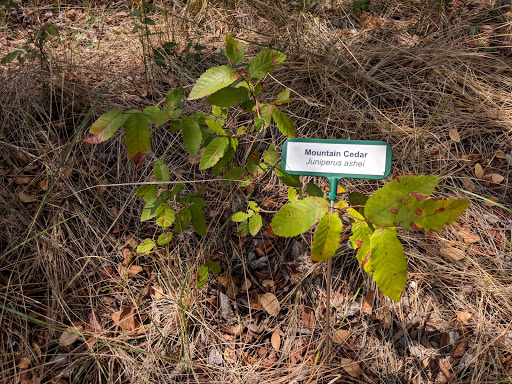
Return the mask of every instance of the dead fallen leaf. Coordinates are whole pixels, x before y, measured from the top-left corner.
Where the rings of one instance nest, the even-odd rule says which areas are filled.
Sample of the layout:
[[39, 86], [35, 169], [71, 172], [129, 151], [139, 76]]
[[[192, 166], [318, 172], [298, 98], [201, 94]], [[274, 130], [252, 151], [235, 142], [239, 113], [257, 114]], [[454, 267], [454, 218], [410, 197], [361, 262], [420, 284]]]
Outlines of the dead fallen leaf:
[[494, 173], [490, 174], [484, 175], [484, 179], [490, 181], [491, 181], [494, 183], [500, 183], [504, 180], [504, 176], [501, 175], [496, 173]]
[[68, 346], [72, 345], [75, 341], [77, 341], [80, 336], [80, 333], [82, 329], [82, 326], [71, 326], [66, 329], [61, 335], [59, 341], [59, 346], [65, 347]]
[[100, 316], [99, 316], [97, 312], [93, 310], [90, 314], [89, 317], [89, 324], [87, 328], [87, 330], [88, 330], [94, 333], [101, 333], [103, 329]]
[[121, 312], [111, 313], [111, 317], [115, 324], [121, 327], [124, 332], [129, 333], [133, 332], [141, 326], [140, 322], [137, 319], [135, 313], [135, 308], [131, 307], [125, 307]]
[[440, 255], [450, 260], [451, 261], [459, 261], [465, 259], [466, 256], [464, 251], [454, 247], [443, 247], [439, 249], [439, 251]]
[[365, 314], [370, 314], [372, 311], [375, 295], [375, 292], [373, 291], [369, 291], [365, 297], [362, 304], [361, 312]]
[[29, 184], [32, 178], [33, 177], [27, 176], [19, 176], [15, 178], [14, 182], [17, 184]]
[[359, 364], [351, 359], [347, 358], [341, 358], [340, 362], [343, 369], [351, 376], [355, 378], [360, 378], [361, 374], [361, 368]]
[[281, 344], [281, 339], [280, 334], [275, 331], [274, 331], [271, 337], [271, 343], [273, 348], [277, 351], [279, 351]]
[[457, 319], [462, 322], [462, 323], [467, 325], [470, 321], [472, 318], [472, 314], [469, 313], [465, 311], [458, 311], [457, 314]]
[[315, 315], [314, 310], [308, 306], [304, 306], [302, 309], [302, 319], [304, 323], [310, 330], [314, 330]]
[[134, 277], [139, 273], [143, 271], [143, 267], [138, 265], [130, 265], [132, 266], [128, 267], [127, 272], [129, 276]]
[[452, 349], [450, 353], [451, 357], [461, 357], [464, 355], [467, 348], [467, 344], [468, 344], [466, 337], [462, 337], [455, 345]]
[[121, 250], [123, 259], [122, 264], [122, 265], [126, 266], [132, 263], [133, 259], [133, 252], [128, 248], [126, 247]]
[[478, 179], [482, 179], [484, 175], [484, 171], [480, 163], [477, 163], [475, 166], [475, 175]]
[[467, 178], [463, 178], [461, 179], [463, 187], [467, 190], [471, 192], [473, 192], [476, 188], [475, 184], [469, 179]]
[[351, 334], [349, 330], [339, 329], [335, 331], [332, 337], [333, 342], [337, 344], [343, 344], [349, 339], [350, 335]]
[[499, 198], [498, 198], [494, 196], [487, 196], [486, 198], [491, 201], [486, 201], [485, 200], [484, 205], [488, 207], [492, 207], [496, 205], [494, 204], [499, 202]]
[[270, 290], [275, 284], [273, 280], [269, 279], [264, 279], [261, 284], [265, 289]]
[[451, 139], [455, 142], [460, 142], [461, 140], [459, 132], [456, 129], [452, 128], [449, 131], [449, 135]]
[[240, 291], [244, 291], [243, 292], [247, 291], [251, 288], [252, 284], [252, 283], [249, 279], [245, 279], [245, 281], [241, 284], [240, 289]]
[[224, 351], [223, 355], [224, 361], [225, 361], [231, 364], [235, 364], [236, 362], [236, 358], [235, 351], [229, 346], [227, 346]]
[[261, 304], [264, 310], [270, 314], [272, 316], [276, 317], [279, 313], [280, 309], [280, 305], [278, 300], [276, 296], [272, 293], [268, 292], [260, 296]]
[[221, 314], [226, 320], [231, 321], [234, 317], [235, 315], [232, 308], [230, 300], [227, 295], [226, 295], [221, 292], [219, 292], [219, 298], [220, 304]]
[[464, 239], [462, 240], [466, 243], [475, 243], [481, 240], [481, 239], [478, 235], [466, 230], [462, 230], [457, 233]]
[[506, 154], [503, 152], [497, 152], [496, 155], [497, 158], [500, 159], [506, 159]]
[[40, 186], [41, 190], [46, 191], [48, 188], [49, 182], [48, 184], [48, 179], [44, 179], [39, 182], [39, 188]]
[[257, 292], [253, 291], [252, 293], [251, 291], [250, 301], [250, 305], [252, 308], [257, 310], [262, 309], [261, 298], [259, 294]]
[[154, 287], [151, 287], [150, 292], [150, 294], [155, 301], [157, 301], [164, 297], [164, 290], [162, 286], [158, 285]]
[[35, 196], [34, 196], [27, 194], [23, 192], [19, 192], [18, 195], [19, 198], [21, 202], [26, 203], [32, 203], [37, 201], [39, 199]]

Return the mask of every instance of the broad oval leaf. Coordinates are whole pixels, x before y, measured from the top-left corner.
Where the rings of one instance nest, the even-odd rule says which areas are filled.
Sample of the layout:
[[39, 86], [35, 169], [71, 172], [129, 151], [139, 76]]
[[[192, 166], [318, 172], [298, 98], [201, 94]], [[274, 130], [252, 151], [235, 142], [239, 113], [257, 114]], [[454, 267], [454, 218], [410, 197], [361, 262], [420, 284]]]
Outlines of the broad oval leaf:
[[221, 273], [221, 268], [219, 264], [218, 263], [211, 260], [209, 260], [205, 262], [205, 264], [211, 272], [218, 274]]
[[84, 142], [95, 144], [103, 142], [111, 138], [115, 134], [118, 129], [124, 125], [127, 119], [131, 115], [125, 114], [120, 110], [118, 109], [113, 109], [100, 116], [92, 125], [89, 130], [93, 137], [89, 137], [84, 140]]
[[194, 229], [200, 236], [204, 237], [206, 234], [206, 219], [203, 211], [201, 207], [197, 204], [192, 204], [190, 207], [192, 225], [193, 225]]
[[232, 221], [235, 222], [241, 222], [246, 220], [252, 216], [253, 214], [254, 216], [254, 211], [249, 212], [251, 213], [239, 212], [235, 213], [232, 217]]
[[207, 98], [207, 102], [211, 104], [219, 107], [226, 108], [236, 105], [238, 105], [250, 99], [250, 94], [248, 90], [242, 87], [238, 88], [232, 87], [226, 87], [219, 90], [212, 94]]
[[320, 187], [319, 187], [315, 184], [311, 182], [309, 182], [306, 186], [306, 191], [309, 196], [322, 197], [323, 197], [323, 192]]
[[166, 107], [167, 107], [172, 110], [178, 108], [181, 104], [184, 98], [184, 90], [181, 86], [175, 89], [174, 89], [168, 93], [165, 99]]
[[141, 198], [147, 203], [155, 201], [157, 198], [157, 193], [158, 191], [155, 185], [143, 185], [137, 189], [136, 195]]
[[357, 259], [363, 266], [363, 268], [367, 267], [367, 262], [371, 254], [370, 251], [370, 239], [373, 233], [373, 229], [369, 227], [363, 216], [354, 208], [348, 208], [347, 213], [352, 221], [352, 234], [349, 239], [353, 249], [357, 249], [357, 253], [356, 255]]
[[172, 232], [164, 232], [158, 237], [157, 242], [158, 245], [161, 246], [167, 245], [172, 240], [173, 234]]
[[227, 34], [225, 38], [226, 46], [226, 53], [229, 59], [235, 63], [239, 64], [243, 61], [244, 55], [244, 49], [241, 43], [235, 40], [231, 35]]
[[399, 300], [407, 279], [407, 262], [402, 245], [397, 237], [396, 229], [392, 228], [383, 228], [375, 230], [370, 240], [371, 255], [368, 268], [365, 268], [374, 279], [377, 285], [382, 292], [393, 301], [398, 302]]
[[197, 287], [200, 291], [206, 284], [209, 276], [209, 270], [207, 266], [206, 265], [202, 265], [198, 268], [197, 275]]
[[165, 204], [162, 204], [157, 208], [155, 213], [157, 217], [156, 222], [161, 228], [165, 229], [171, 226], [173, 223], [175, 219], [175, 214], [176, 216], [175, 210], [171, 208], [168, 204], [164, 203]]
[[342, 229], [342, 223], [339, 215], [332, 213], [328, 213], [323, 216], [319, 223], [319, 225], [315, 232], [311, 249], [311, 260], [320, 262], [327, 260], [333, 257], [340, 244]]
[[263, 78], [271, 71], [275, 68], [275, 66], [281, 63], [286, 59], [286, 55], [280, 52], [273, 50], [265, 50], [260, 52], [248, 62], [247, 72], [249, 73], [251, 81], [255, 81], [260, 80]]
[[285, 185], [296, 188], [299, 188], [303, 185], [301, 185], [299, 177], [296, 175], [291, 175], [283, 171], [281, 165], [277, 165], [274, 169], [276, 174], [278, 177]]
[[218, 120], [206, 120], [206, 123], [210, 129], [218, 135], [221, 136], [226, 136], [228, 135], [226, 131], [223, 128], [221, 124]]
[[229, 145], [229, 137], [219, 137], [212, 140], [205, 150], [202, 157], [200, 162], [199, 169], [202, 170], [210, 168], [217, 164], [224, 154]]
[[234, 68], [227, 66], [220, 66], [218, 67], [214, 67], [209, 69], [200, 76], [189, 95], [188, 99], [191, 100], [198, 99], [212, 94], [219, 90], [232, 84], [236, 79], [236, 72]]
[[139, 253], [143, 253], [148, 254], [155, 248], [156, 244], [154, 241], [148, 238], [147, 238], [141, 244], [140, 243], [136, 249], [136, 252]]
[[262, 226], [262, 218], [260, 214], [254, 214], [249, 220], [249, 230], [252, 236], [256, 236], [257, 232], [258, 233]]
[[187, 150], [192, 156], [196, 156], [199, 151], [201, 144], [202, 138], [202, 134], [201, 129], [198, 122], [194, 119], [190, 117], [186, 117], [181, 120], [182, 133], [184, 145]]
[[156, 106], [149, 106], [145, 108], [144, 109], [144, 114], [149, 118], [152, 123], [159, 125], [161, 125], [169, 121], [171, 117], [170, 116], [168, 112], [164, 110], [160, 110], [160, 108]]
[[291, 237], [296, 236], [305, 232], [313, 225], [319, 221], [325, 214], [329, 207], [329, 202], [323, 198], [309, 197], [308, 198], [287, 204], [280, 209], [275, 215], [270, 225], [276, 235], [284, 237]]
[[431, 230], [440, 231], [444, 228], [452, 224], [470, 205], [469, 201], [461, 199], [452, 200], [452, 199], [446, 200], [426, 200], [418, 201], [408, 205], [404, 205], [396, 216], [396, 224], [405, 228], [415, 230], [422, 230], [427, 232]]
[[277, 108], [272, 108], [272, 116], [278, 128], [282, 134], [288, 137], [296, 137], [297, 133], [296, 127], [291, 119], [285, 114]]
[[366, 218], [372, 222], [381, 225], [392, 225], [396, 220], [396, 216], [405, 203], [417, 200], [424, 199], [432, 193], [438, 184], [438, 176], [431, 176], [422, 175], [418, 176], [410, 176], [395, 180], [385, 185], [373, 194], [366, 203], [364, 211]]
[[176, 218], [176, 222], [174, 226], [174, 231], [177, 233], [181, 233], [189, 226], [191, 218], [191, 213], [189, 208], [185, 207], [181, 209], [177, 212]]
[[149, 122], [148, 117], [139, 112], [130, 114], [125, 123], [125, 141], [129, 157], [139, 166], [147, 155], [151, 152], [151, 144]]
[[158, 159], [157, 159], [154, 164], [153, 168], [153, 172], [156, 180], [163, 181], [170, 181], [170, 174], [169, 170], [166, 165], [162, 160]]

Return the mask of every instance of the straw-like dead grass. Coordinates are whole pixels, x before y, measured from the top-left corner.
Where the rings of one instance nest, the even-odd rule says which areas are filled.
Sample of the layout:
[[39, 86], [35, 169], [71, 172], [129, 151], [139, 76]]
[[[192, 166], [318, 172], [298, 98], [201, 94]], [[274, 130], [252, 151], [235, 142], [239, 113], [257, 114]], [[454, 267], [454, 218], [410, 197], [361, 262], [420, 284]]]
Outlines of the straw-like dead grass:
[[[495, 196], [507, 208], [511, 202], [510, 178], [512, 139], [510, 8], [506, 2], [459, 1], [447, 2], [371, 2], [372, 13], [354, 14], [350, 5], [335, 1], [310, 5], [282, 1], [156, 3], [157, 35], [141, 42], [132, 29], [135, 22], [124, 1], [102, 11], [99, 4], [27, 7], [9, 14], [0, 28], [0, 57], [21, 44], [36, 21], [58, 23], [63, 41], [45, 51], [49, 62], [2, 66], [0, 97], [0, 255], [38, 235], [0, 260], [0, 354], [0, 382], [148, 382], [284, 383], [389, 382], [497, 382], [510, 379], [512, 355], [511, 211], [486, 205], [476, 195], [464, 195], [461, 188], [483, 197]], [[324, 333], [325, 287], [321, 266], [311, 264], [307, 253], [309, 237], [287, 241], [261, 237], [240, 241], [232, 224], [222, 227], [244, 196], [236, 186], [222, 187], [188, 160], [176, 135], [159, 128], [153, 134], [153, 152], [170, 166], [172, 179], [184, 183], [189, 191], [206, 188], [208, 235], [204, 240], [189, 231], [175, 237], [171, 247], [148, 256], [139, 254], [133, 263], [144, 269], [135, 275], [127, 274], [121, 250], [134, 247], [139, 238], [155, 234], [151, 223], [139, 223], [141, 205], [134, 196], [138, 183], [151, 180], [150, 161], [138, 170], [127, 160], [122, 136], [95, 147], [71, 139], [97, 96], [107, 86], [88, 123], [108, 109], [142, 107], [158, 101], [174, 86], [192, 84], [196, 75], [222, 59], [219, 53], [225, 33], [284, 51], [289, 57], [268, 82], [268, 94], [289, 87], [297, 101], [286, 106], [302, 137], [385, 140], [393, 147], [393, 177], [408, 174], [436, 174], [448, 188], [439, 188], [438, 196], [471, 198], [472, 205], [455, 226], [434, 236], [403, 233], [411, 276], [400, 304], [373, 293], [375, 288], [348, 250], [335, 259], [333, 289], [334, 329], [349, 332], [344, 344], [335, 344], [331, 362], [315, 358]], [[273, 279], [282, 310], [276, 319], [255, 307], [248, 292], [229, 299], [229, 284], [215, 275], [201, 292], [193, 288], [197, 260], [216, 259], [224, 270], [220, 276], [251, 280], [259, 293], [263, 293], [262, 279]], [[286, 190], [273, 175], [258, 186], [252, 198], [272, 212], [282, 206]], [[180, 45], [161, 68], [143, 58], [150, 50], [171, 39]], [[130, 334], [112, 320], [112, 314], [132, 307], [131, 324], [145, 325]], [[246, 145], [244, 156], [263, 143], [281, 145], [283, 139], [272, 130]], [[373, 181], [344, 180], [345, 189], [370, 194], [381, 184]], [[187, 60], [185, 49], [188, 42], [204, 44], [200, 62]], [[63, 330], [75, 326], [81, 337], [68, 346], [58, 345]], [[487, 174], [498, 173], [505, 178], [499, 184], [474, 176], [477, 162]], [[260, 242], [269, 240], [273, 247], [267, 259], [259, 259]], [[249, 56], [260, 49], [254, 44], [247, 44]], [[10, 28], [22, 33], [12, 41]], [[205, 107], [199, 102], [191, 110]], [[454, 141], [453, 129], [461, 138]]]

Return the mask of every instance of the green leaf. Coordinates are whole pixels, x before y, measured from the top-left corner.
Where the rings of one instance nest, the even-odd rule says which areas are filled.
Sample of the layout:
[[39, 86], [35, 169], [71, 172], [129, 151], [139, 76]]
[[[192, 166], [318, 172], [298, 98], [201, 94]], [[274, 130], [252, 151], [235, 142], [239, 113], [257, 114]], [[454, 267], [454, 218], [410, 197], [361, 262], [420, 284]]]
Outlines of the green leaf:
[[11, 52], [6, 55], [1, 59], [0, 64], [6, 64], [12, 62], [18, 55], [19, 54], [15, 51]]
[[241, 222], [246, 220], [252, 216], [254, 215], [254, 211], [249, 212], [251, 213], [238, 212], [233, 215], [232, 220], [232, 221], [237, 222]]
[[279, 160], [279, 155], [277, 151], [276, 152], [275, 147], [272, 143], [264, 152], [263, 154], [263, 158], [266, 164], [270, 166], [272, 166], [276, 165]]
[[223, 108], [227, 108], [236, 105], [238, 105], [250, 99], [250, 92], [245, 88], [226, 87], [219, 90], [212, 94], [207, 98], [207, 102], [213, 105], [215, 105]]
[[251, 81], [255, 81], [263, 79], [267, 74], [275, 68], [275, 66], [281, 63], [286, 59], [286, 55], [274, 50], [265, 50], [260, 52], [248, 62], [247, 72], [249, 73]]
[[261, 228], [263, 224], [261, 215], [257, 213], [256, 212], [249, 220], [249, 230], [252, 236], [254, 236], [258, 233]]
[[156, 106], [149, 106], [145, 108], [144, 109], [144, 114], [149, 118], [151, 122], [157, 124], [157, 125], [161, 125], [169, 121], [170, 120], [170, 116], [168, 112], [164, 110], [160, 110], [160, 108]]
[[199, 204], [192, 204], [190, 207], [191, 216], [192, 224], [195, 230], [200, 236], [204, 237], [206, 234], [206, 219], [203, 211]]
[[432, 193], [438, 184], [438, 176], [431, 176], [421, 175], [419, 176], [412, 176], [404, 177], [399, 180], [395, 180], [385, 185], [373, 194], [366, 203], [364, 211], [366, 218], [372, 222], [381, 225], [392, 225], [396, 220], [396, 216], [405, 203], [424, 198]]
[[164, 232], [159, 236], [157, 240], [157, 244], [160, 246], [164, 246], [168, 244], [172, 240], [173, 234], [172, 232]]
[[265, 128], [266, 128], [270, 125], [270, 121], [272, 116], [272, 112], [274, 108], [274, 106], [269, 104], [263, 103], [258, 103], [256, 108], [258, 108], [257, 111], [258, 112], [255, 116], [255, 123], [261, 124], [261, 127], [256, 130], [260, 131]]
[[319, 187], [315, 184], [311, 182], [309, 182], [306, 186], [306, 191], [309, 196], [323, 197], [323, 192], [320, 187]]
[[332, 258], [339, 246], [342, 232], [342, 223], [339, 215], [332, 213], [328, 213], [323, 216], [319, 223], [319, 225], [315, 232], [311, 249], [311, 257], [313, 261], [321, 262]]
[[261, 209], [256, 202], [252, 201], [249, 201], [249, 205], [250, 209], [254, 210], [256, 212], [260, 212], [261, 210]]
[[368, 197], [365, 195], [361, 193], [357, 192], [351, 192], [348, 197], [349, 202], [352, 207], [362, 214], [364, 213], [364, 207], [367, 201], [368, 201]]
[[148, 117], [141, 113], [130, 114], [125, 124], [125, 139], [128, 155], [137, 165], [140, 165], [147, 154], [151, 152], [151, 141], [150, 136], [149, 121]]
[[396, 302], [399, 300], [407, 279], [407, 262], [402, 245], [397, 237], [396, 229], [392, 228], [376, 229], [370, 239], [371, 255], [369, 262], [369, 267], [365, 268], [373, 277], [378, 287], [387, 297]]
[[171, 121], [169, 125], [169, 128], [171, 132], [177, 132], [181, 130], [182, 128], [182, 120], [174, 120], [176, 121]]
[[196, 156], [198, 154], [201, 144], [202, 138], [202, 134], [201, 129], [197, 120], [190, 117], [184, 117], [181, 121], [183, 140], [186, 149], [192, 156]]
[[197, 81], [188, 97], [189, 100], [198, 99], [212, 94], [219, 90], [232, 84], [236, 79], [236, 72], [234, 68], [227, 66], [220, 66], [211, 68], [204, 72]]
[[242, 173], [245, 172], [245, 169], [241, 167], [235, 167], [225, 174], [225, 178], [229, 179], [230, 180], [240, 180], [241, 178]]
[[227, 133], [223, 128], [220, 122], [216, 120], [206, 120], [206, 123], [210, 129], [218, 135], [221, 136], [227, 136]]
[[158, 159], [157, 159], [154, 164], [153, 168], [153, 172], [156, 180], [163, 181], [170, 181], [170, 174], [169, 170], [166, 165], [162, 160]]
[[259, 171], [260, 157], [259, 150], [255, 149], [248, 157], [246, 166], [249, 173], [253, 174]]
[[282, 134], [288, 137], [296, 137], [297, 133], [295, 125], [289, 117], [277, 108], [273, 108], [272, 112], [272, 116], [278, 128]]
[[206, 148], [203, 154], [200, 162], [199, 169], [202, 170], [210, 168], [217, 164], [224, 154], [229, 145], [229, 137], [218, 137], [213, 139], [210, 143]]
[[176, 215], [175, 210], [171, 208], [168, 204], [164, 203], [159, 206], [156, 210], [156, 217], [157, 215], [156, 224], [158, 225], [162, 228], [165, 229], [169, 227], [173, 224]]
[[137, 189], [136, 195], [141, 198], [147, 203], [155, 201], [157, 198], [157, 187], [153, 185], [143, 185]]
[[427, 232], [431, 230], [440, 231], [444, 228], [452, 224], [470, 205], [469, 201], [461, 199], [454, 200], [450, 199], [446, 200], [429, 200], [416, 201], [411, 204], [403, 205], [399, 211], [395, 218], [395, 224], [413, 230], [422, 230]]
[[152, 240], [148, 238], [142, 242], [142, 243], [137, 246], [136, 251], [138, 253], [143, 253], [148, 254], [156, 247], [156, 243]]
[[84, 142], [95, 144], [103, 142], [111, 138], [116, 132], [119, 128], [123, 126], [130, 115], [124, 114], [121, 110], [117, 109], [112, 109], [107, 112], [99, 117], [92, 125], [89, 130], [93, 137], [89, 137], [84, 140]]
[[351, 219], [352, 223], [352, 234], [349, 239], [353, 249], [356, 249], [357, 251], [356, 257], [360, 264], [363, 264], [363, 268], [368, 266], [367, 261], [371, 254], [370, 251], [370, 239], [373, 233], [373, 231], [363, 217], [358, 211], [353, 208], [348, 208], [347, 213]]
[[228, 147], [224, 155], [220, 161], [215, 165], [213, 169], [214, 175], [218, 175], [222, 173], [223, 173], [224, 170], [226, 165], [231, 161], [234, 156], [236, 152], [235, 151], [232, 147]]
[[244, 49], [241, 43], [235, 40], [231, 35], [227, 34], [225, 38], [226, 46], [226, 53], [229, 59], [235, 63], [239, 64], [243, 61], [244, 55]]
[[290, 97], [290, 90], [291, 89], [287, 88], [285, 90], [277, 95], [277, 99], [275, 103], [276, 104], [282, 104], [286, 103], [291, 102]]
[[325, 215], [329, 207], [329, 203], [326, 199], [314, 197], [309, 197], [299, 201], [287, 204], [280, 209], [275, 215], [270, 225], [276, 235], [284, 237], [291, 237], [296, 236], [305, 232]]
[[43, 29], [50, 35], [55, 37], [59, 36], [59, 33], [56, 26], [53, 24], [48, 23], [48, 24], [43, 25]]
[[288, 200], [293, 203], [298, 201], [300, 196], [295, 188], [289, 187], [287, 193]]
[[209, 269], [206, 265], [202, 265], [198, 268], [197, 275], [197, 287], [200, 291], [206, 284], [209, 276]]
[[296, 175], [291, 175], [283, 171], [281, 165], [277, 165], [274, 169], [275, 169], [276, 174], [278, 177], [285, 185], [297, 188], [301, 188], [301, 184], [298, 176]]
[[185, 207], [181, 209], [177, 212], [176, 218], [176, 222], [174, 227], [174, 231], [177, 233], [181, 233], [189, 226], [191, 218], [191, 213], [189, 209]]
[[184, 186], [184, 184], [182, 183], [178, 183], [170, 192], [170, 197], [176, 196], [178, 194], [183, 190]]
[[146, 205], [143, 207], [140, 221], [143, 222], [155, 217], [157, 208], [161, 205], [167, 200], [171, 197], [169, 192], [167, 191], [163, 191], [156, 199], [152, 201], [148, 201]]
[[242, 223], [241, 221], [237, 229], [237, 234], [241, 236], [247, 236], [247, 235], [249, 232], [249, 222], [247, 221], [243, 221]]
[[205, 263], [205, 264], [211, 272], [218, 274], [221, 272], [221, 268], [219, 264], [216, 262], [209, 260]]
[[174, 109], [178, 108], [181, 104], [184, 98], [184, 90], [181, 86], [174, 89], [168, 93], [165, 99], [166, 106], [170, 108], [170, 109]]

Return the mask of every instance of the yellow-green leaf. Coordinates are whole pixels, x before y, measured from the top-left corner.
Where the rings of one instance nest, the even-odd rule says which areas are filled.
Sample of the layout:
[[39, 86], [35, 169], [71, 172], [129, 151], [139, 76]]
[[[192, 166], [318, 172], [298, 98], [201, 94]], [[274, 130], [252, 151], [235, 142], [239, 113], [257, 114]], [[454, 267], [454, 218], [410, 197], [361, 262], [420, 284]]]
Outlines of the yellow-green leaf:
[[291, 237], [296, 236], [305, 232], [313, 225], [319, 221], [325, 214], [329, 207], [329, 202], [323, 198], [309, 197], [302, 200], [287, 204], [280, 209], [275, 215], [270, 225], [276, 235], [284, 237]]
[[384, 228], [375, 230], [370, 240], [371, 251], [371, 255], [368, 268], [365, 268], [374, 279], [380, 290], [388, 297], [394, 301], [399, 301], [407, 279], [407, 263], [402, 245], [398, 239], [395, 228]]
[[220, 66], [211, 68], [204, 72], [197, 81], [188, 97], [189, 100], [198, 99], [212, 94], [219, 90], [232, 84], [236, 79], [236, 72], [234, 68], [227, 66]]
[[319, 225], [315, 232], [311, 249], [311, 257], [313, 261], [317, 261], [319, 262], [327, 260], [333, 257], [339, 246], [342, 230], [342, 223], [339, 215], [332, 213], [328, 213], [323, 216], [319, 223]]
[[284, 113], [277, 108], [272, 108], [272, 116], [278, 128], [282, 134], [288, 137], [296, 137], [297, 133], [296, 127], [291, 119]]
[[225, 38], [226, 46], [226, 53], [229, 59], [235, 63], [239, 64], [243, 61], [244, 55], [244, 49], [241, 43], [235, 40], [231, 35], [227, 34]]
[[154, 164], [153, 168], [153, 172], [156, 180], [163, 181], [170, 181], [170, 174], [169, 170], [163, 161], [159, 159], [157, 159]]
[[137, 253], [143, 253], [148, 254], [156, 247], [156, 243], [152, 240], [148, 238], [147, 238], [140, 244], [138, 246], [136, 250]]
[[256, 213], [249, 219], [249, 230], [252, 236], [254, 236], [258, 233], [262, 226], [262, 218], [260, 214]]
[[226, 87], [219, 90], [212, 94], [207, 98], [207, 102], [211, 104], [219, 107], [226, 108], [236, 105], [238, 105], [248, 100], [249, 100], [250, 94], [248, 90], [245, 88]]
[[265, 50], [258, 53], [255, 57], [250, 60], [248, 64], [247, 71], [250, 75], [250, 79], [254, 82], [263, 78], [271, 71], [275, 68], [275, 66], [281, 63], [286, 59], [286, 55], [274, 50]]
[[200, 162], [199, 169], [202, 170], [210, 168], [217, 164], [224, 154], [229, 145], [229, 137], [218, 137], [213, 139], [207, 147], [204, 152]]
[[130, 115], [124, 114], [121, 110], [117, 109], [113, 109], [100, 116], [92, 125], [89, 130], [92, 135], [94, 136], [86, 138], [84, 142], [95, 144], [103, 142], [111, 138], [119, 128], [123, 126]]
[[191, 117], [186, 117], [181, 120], [182, 133], [183, 137], [183, 141], [186, 149], [192, 156], [196, 156], [199, 151], [201, 145], [202, 137], [202, 133], [199, 124], [196, 120]]
[[175, 219], [175, 210], [171, 208], [168, 204], [164, 203], [159, 206], [156, 210], [156, 218], [157, 216], [156, 222], [161, 228], [165, 229], [171, 226], [173, 223]]
[[125, 123], [125, 141], [129, 157], [138, 165], [140, 165], [144, 159], [151, 151], [151, 144], [149, 122], [148, 117], [138, 111], [137, 113], [131, 113]]

